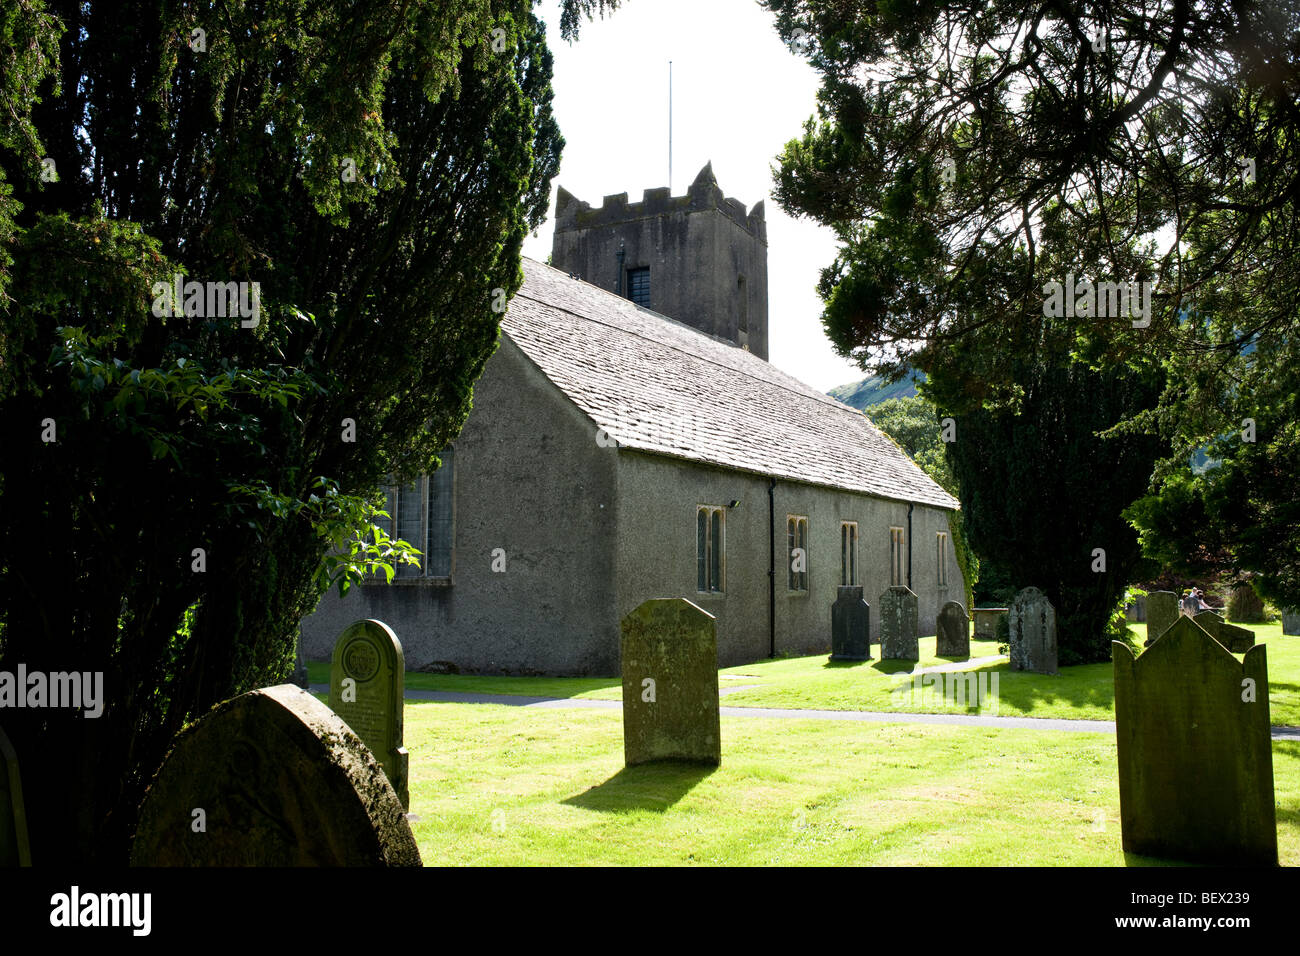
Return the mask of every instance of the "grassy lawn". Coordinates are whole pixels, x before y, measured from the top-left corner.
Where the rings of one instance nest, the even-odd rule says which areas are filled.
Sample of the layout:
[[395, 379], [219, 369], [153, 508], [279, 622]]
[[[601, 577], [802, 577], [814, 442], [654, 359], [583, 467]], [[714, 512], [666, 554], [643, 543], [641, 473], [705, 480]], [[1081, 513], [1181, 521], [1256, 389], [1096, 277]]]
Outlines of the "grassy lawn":
[[[621, 715], [615, 711], [519, 709], [507, 706], [408, 702], [405, 716], [414, 830], [426, 865], [1149, 865], [1160, 861], [1125, 856], [1121, 848], [1115, 744], [1110, 734], [723, 717], [723, 765], [712, 772], [676, 763], [623, 769]], [[1300, 741], [1273, 742], [1280, 862], [1300, 866]]]
[[[910, 682], [891, 675], [912, 670], [912, 666], [903, 662], [830, 663], [825, 655], [765, 661], [721, 670], [721, 688], [740, 687], [722, 698], [725, 705], [806, 709], [918, 712], [977, 712], [974, 704], [957, 711], [928, 696], [918, 698], [895, 690], [910, 686]], [[1063, 668], [1058, 677], [1012, 672], [1005, 661], [982, 668], [998, 675], [998, 715], [1113, 720], [1112, 664], [1108, 663]], [[489, 677], [465, 675], [435, 675], [407, 672], [406, 688], [546, 697], [621, 699], [621, 684], [614, 678]], [[1274, 724], [1300, 725], [1300, 637], [1283, 637], [1280, 624], [1250, 626], [1260, 640], [1268, 644], [1271, 719]], [[935, 637], [920, 639], [922, 667], [949, 662], [934, 656]], [[971, 641], [972, 658], [997, 655], [997, 642]], [[308, 666], [311, 681], [327, 684], [329, 664], [311, 662]], [[1145, 640], [1145, 624], [1129, 627], [1137, 647]]]

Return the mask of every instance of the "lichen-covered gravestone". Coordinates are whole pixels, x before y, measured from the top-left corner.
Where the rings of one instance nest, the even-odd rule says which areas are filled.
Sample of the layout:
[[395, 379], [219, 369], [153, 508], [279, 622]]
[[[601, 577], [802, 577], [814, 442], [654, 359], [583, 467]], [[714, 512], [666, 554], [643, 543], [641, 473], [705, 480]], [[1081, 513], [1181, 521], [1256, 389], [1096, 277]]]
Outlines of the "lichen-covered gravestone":
[[1300, 636], [1300, 609], [1294, 608], [1284, 608], [1282, 611], [1282, 631], [1283, 635], [1292, 636]]
[[1189, 617], [1182, 616], [1136, 659], [1124, 643], [1112, 642], [1116, 725], [1123, 848], [1132, 853], [1210, 864], [1272, 866], [1278, 863], [1266, 652], [1265, 644], [1251, 648], [1240, 662]]
[[1169, 591], [1154, 591], [1148, 593], [1146, 600], [1147, 639], [1145, 643], [1148, 647], [1179, 618], [1179, 595]]
[[339, 717], [311, 695], [290, 684], [249, 692], [222, 703], [180, 734], [145, 796], [131, 857], [132, 866], [420, 866], [420, 856], [400, 801], [373, 754]]
[[1038, 588], [1028, 587], [1017, 594], [1009, 610], [1009, 630], [1010, 634], [1009, 655], [1011, 669], [1053, 675], [1058, 673], [1058, 653], [1055, 609], [1045, 595]]
[[404, 658], [400, 642], [390, 628], [382, 622], [371, 619], [356, 622], [342, 632], [336, 642], [331, 662], [329, 705], [367, 745], [384, 769], [404, 808], [409, 808], [408, 753], [403, 744]]
[[1209, 611], [1201, 611], [1193, 619], [1203, 630], [1229, 650], [1235, 653], [1243, 653], [1255, 644], [1255, 633], [1249, 630], [1226, 622], [1219, 614]]
[[881, 653], [882, 659], [919, 661], [918, 632], [919, 628], [917, 595], [905, 586], [893, 586], [880, 596], [880, 619]]
[[936, 648], [936, 656], [955, 657], [970, 657], [970, 634], [969, 619], [963, 606], [959, 602], [951, 601], [944, 604], [937, 617], [936, 626], [937, 633]]
[[863, 588], [859, 586], [840, 586], [838, 592], [837, 599], [832, 606], [832, 650], [830, 661], [870, 661], [869, 617], [871, 608], [863, 598]]
[[31, 858], [26, 815], [17, 755], [7, 735], [0, 728], [0, 867], [31, 866]]
[[677, 760], [720, 765], [720, 722], [715, 618], [686, 599], [649, 599], [621, 620], [621, 644], [625, 764], [631, 766], [659, 760]]

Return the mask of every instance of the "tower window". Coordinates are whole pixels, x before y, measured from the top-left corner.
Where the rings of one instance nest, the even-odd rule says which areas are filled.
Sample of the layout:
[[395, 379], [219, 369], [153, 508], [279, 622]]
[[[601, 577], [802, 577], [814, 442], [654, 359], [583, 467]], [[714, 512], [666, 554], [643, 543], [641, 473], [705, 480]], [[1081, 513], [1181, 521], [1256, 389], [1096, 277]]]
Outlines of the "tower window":
[[628, 269], [628, 298], [638, 305], [649, 308], [650, 303], [650, 271], [648, 267]]

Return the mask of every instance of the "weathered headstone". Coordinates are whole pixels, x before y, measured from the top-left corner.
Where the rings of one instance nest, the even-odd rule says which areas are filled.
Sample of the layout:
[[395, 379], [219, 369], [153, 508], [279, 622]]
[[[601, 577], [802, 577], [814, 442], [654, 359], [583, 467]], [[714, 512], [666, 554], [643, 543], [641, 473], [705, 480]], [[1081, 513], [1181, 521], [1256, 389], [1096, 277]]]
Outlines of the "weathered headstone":
[[994, 639], [997, 635], [998, 621], [1009, 613], [1009, 608], [974, 608], [971, 613], [974, 624], [974, 635], [976, 639]]
[[1248, 629], [1228, 623], [1224, 623], [1219, 626], [1218, 639], [1226, 648], [1234, 653], [1244, 653], [1256, 644], [1256, 634]]
[[919, 628], [917, 595], [905, 586], [893, 586], [880, 596], [880, 629], [882, 659], [919, 661], [918, 632]]
[[1265, 644], [1250, 649], [1240, 662], [1190, 618], [1182, 616], [1136, 659], [1125, 643], [1112, 642], [1115, 706], [1123, 849], [1128, 852], [1200, 863], [1227, 865], [1277, 865], [1277, 846], [1266, 652]]
[[1296, 608], [1284, 608], [1282, 611], [1282, 631], [1283, 635], [1294, 636], [1300, 636], [1300, 609]]
[[721, 758], [716, 619], [687, 599], [648, 599], [621, 621], [621, 644], [625, 764], [631, 766], [659, 760], [678, 760], [718, 765]]
[[936, 644], [936, 656], [955, 657], [970, 657], [970, 635], [969, 620], [963, 606], [959, 602], [950, 601], [943, 605], [937, 617], [936, 624], [937, 637]]
[[1142, 623], [1146, 621], [1148, 612], [1146, 603], [1147, 597], [1140, 594], [1132, 603], [1126, 606], [1125, 611], [1126, 621], [1133, 623]]
[[870, 607], [863, 598], [863, 588], [859, 586], [840, 586], [838, 592], [837, 599], [832, 606], [832, 650], [830, 661], [865, 661], [871, 659], [870, 652], [869, 625]]
[[7, 735], [0, 728], [0, 867], [32, 866], [27, 826], [27, 821], [17, 755]]
[[1227, 646], [1221, 632], [1226, 623], [1222, 616], [1212, 611], [1201, 611], [1193, 616], [1193, 620], [1214, 639]]
[[1044, 674], [1058, 674], [1058, 654], [1055, 609], [1045, 595], [1038, 588], [1028, 587], [1018, 593], [1009, 610], [1010, 643], [1009, 648], [1010, 666], [1012, 670], [1022, 670]]
[[404, 658], [401, 644], [388, 626], [376, 619], [357, 621], [342, 632], [336, 642], [331, 663], [329, 705], [370, 749], [387, 774], [404, 808], [409, 808], [408, 753], [403, 744]]
[[179, 736], [146, 794], [131, 856], [132, 866], [420, 866], [419, 852], [398, 796], [372, 753], [338, 716], [301, 688], [286, 684], [245, 693], [217, 706]]
[[1148, 646], [1179, 618], [1179, 596], [1172, 591], [1154, 591], [1148, 593], [1146, 600], [1147, 639], [1144, 645]]

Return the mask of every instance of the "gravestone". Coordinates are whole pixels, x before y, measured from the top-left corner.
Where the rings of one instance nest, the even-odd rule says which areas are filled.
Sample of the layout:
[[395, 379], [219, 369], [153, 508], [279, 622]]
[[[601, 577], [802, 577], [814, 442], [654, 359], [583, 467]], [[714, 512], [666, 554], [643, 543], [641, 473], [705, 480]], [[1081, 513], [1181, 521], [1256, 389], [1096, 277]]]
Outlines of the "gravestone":
[[1009, 613], [1009, 608], [994, 608], [974, 608], [971, 612], [974, 624], [974, 636], [978, 639], [996, 639], [998, 621]]
[[248, 692], [218, 705], [179, 735], [146, 794], [130, 860], [134, 866], [420, 866], [419, 852], [401, 804], [381, 765], [348, 726], [316, 698], [291, 684]]
[[1228, 623], [1221, 623], [1219, 627], [1218, 639], [1226, 648], [1234, 653], [1244, 653], [1255, 645], [1256, 637], [1255, 633], [1248, 629]]
[[1179, 618], [1179, 596], [1171, 591], [1154, 591], [1147, 594], [1146, 602], [1147, 638], [1144, 646], [1149, 646]]
[[832, 604], [832, 650], [830, 661], [870, 661], [869, 617], [871, 608], [863, 598], [863, 588], [859, 586], [840, 586], [838, 590], [837, 600]]
[[1282, 631], [1283, 635], [1292, 636], [1300, 636], [1300, 609], [1294, 608], [1286, 608], [1282, 610]]
[[1126, 621], [1133, 623], [1141, 623], [1146, 622], [1148, 613], [1146, 602], [1146, 596], [1139, 595], [1132, 603], [1126, 606], [1125, 611]]
[[1228, 639], [1223, 632], [1223, 628], [1227, 626], [1222, 616], [1212, 611], [1201, 611], [1192, 618], [1198, 625], [1217, 641], [1227, 647]]
[[0, 867], [31, 866], [31, 858], [26, 815], [17, 755], [6, 733], [0, 727]]
[[295, 667], [291, 679], [291, 683], [305, 690], [309, 689], [309, 680], [307, 667], [299, 644], [296, 650]]
[[936, 650], [937, 656], [954, 657], [970, 657], [970, 635], [969, 620], [963, 606], [959, 602], [950, 601], [943, 605], [937, 617], [936, 628], [937, 633]]
[[1209, 864], [1274, 866], [1278, 863], [1266, 652], [1265, 644], [1250, 649], [1240, 662], [1191, 619], [1183, 615], [1137, 659], [1123, 642], [1112, 642], [1116, 726], [1123, 847], [1126, 852]]
[[1045, 595], [1038, 588], [1028, 587], [1017, 594], [1009, 610], [1009, 622], [1010, 636], [1009, 653], [1011, 669], [1053, 675], [1058, 673], [1058, 656], [1055, 609]]
[[882, 659], [919, 661], [918, 622], [918, 603], [916, 594], [904, 586], [893, 586], [880, 596], [880, 617], [881, 655]]
[[720, 719], [717, 665], [716, 619], [685, 598], [647, 600], [621, 621], [621, 644], [625, 764], [631, 766], [659, 760], [679, 760], [715, 765], [720, 765]]
[[408, 753], [403, 744], [404, 660], [401, 644], [388, 626], [378, 620], [357, 621], [342, 632], [336, 642], [331, 663], [329, 705], [370, 749], [387, 774], [404, 808], [409, 808]]

